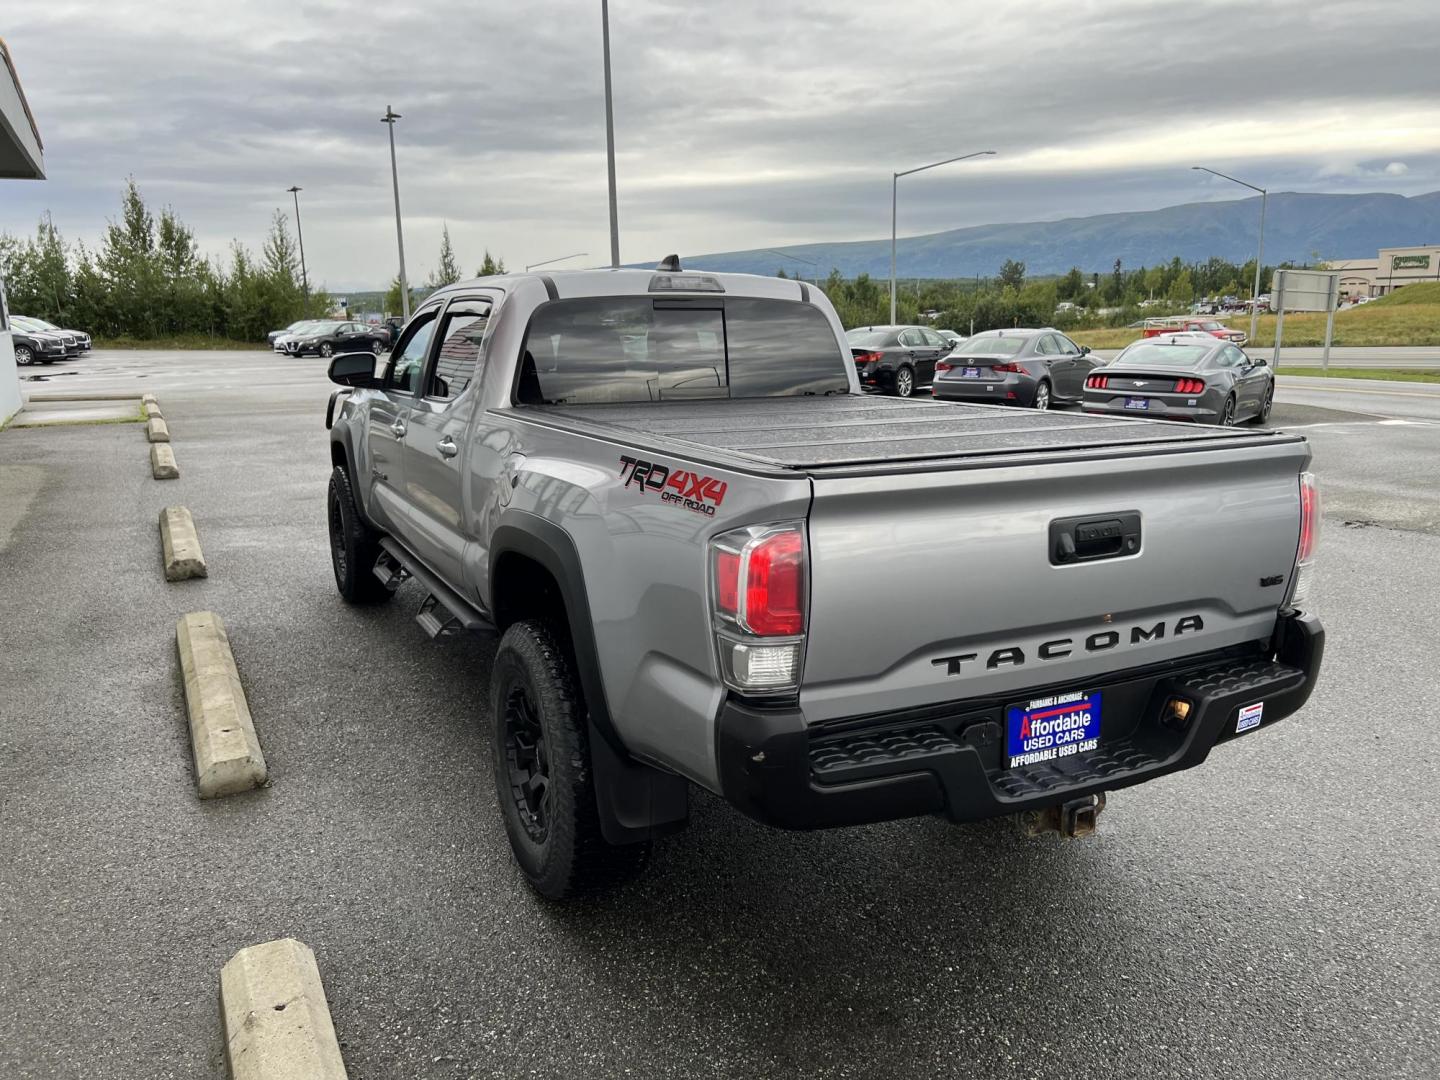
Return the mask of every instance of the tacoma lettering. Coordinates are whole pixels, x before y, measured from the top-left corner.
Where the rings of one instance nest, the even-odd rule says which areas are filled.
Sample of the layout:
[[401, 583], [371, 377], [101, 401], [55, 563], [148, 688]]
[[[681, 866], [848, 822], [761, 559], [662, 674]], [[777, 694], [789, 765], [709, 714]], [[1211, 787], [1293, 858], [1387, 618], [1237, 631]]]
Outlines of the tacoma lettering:
[[[994, 670], [1002, 666], [1023, 666], [1026, 662], [1025, 649], [1019, 645], [994, 649], [988, 655], [985, 662], [986, 670]], [[1036, 650], [1036, 657], [1042, 661], [1059, 660], [1072, 655], [1076, 647], [1074, 639], [1063, 638], [1044, 641]], [[1091, 653], [1106, 651], [1119, 647], [1124, 637], [1118, 630], [1105, 630], [1088, 635], [1084, 640], [1083, 651]], [[964, 653], [931, 659], [932, 666], [944, 667], [947, 676], [962, 675], [964, 663], [980, 659], [978, 653]], [[1163, 621], [1150, 627], [1134, 626], [1129, 628], [1129, 644], [1133, 645], [1166, 638], [1166, 625]], [[1196, 614], [1177, 619], [1171, 631], [1173, 636], [1203, 631], [1204, 625], [1202, 615]]]

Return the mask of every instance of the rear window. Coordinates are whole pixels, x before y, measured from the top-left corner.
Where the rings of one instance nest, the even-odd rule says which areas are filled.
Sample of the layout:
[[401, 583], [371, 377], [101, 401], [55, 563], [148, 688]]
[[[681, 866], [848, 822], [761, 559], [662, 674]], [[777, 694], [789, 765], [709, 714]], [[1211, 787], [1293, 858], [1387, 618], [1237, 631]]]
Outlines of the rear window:
[[807, 304], [781, 300], [734, 298], [694, 301], [640, 297], [556, 300], [538, 310], [528, 328], [516, 400], [529, 404], [631, 403], [644, 401], [783, 396], [848, 392], [846, 356], [822, 312]]
[[894, 343], [896, 339], [896, 331], [889, 330], [854, 329], [846, 333], [847, 343], [854, 347], [865, 348], [883, 348]]
[[971, 337], [957, 346], [952, 355], [1017, 355], [1023, 348], [1028, 338], [1015, 336], [982, 336]]
[[1193, 345], [1138, 343], [1126, 349], [1113, 363], [1119, 365], [1178, 367], [1192, 367], [1201, 361], [1214, 347], [1206, 345]]

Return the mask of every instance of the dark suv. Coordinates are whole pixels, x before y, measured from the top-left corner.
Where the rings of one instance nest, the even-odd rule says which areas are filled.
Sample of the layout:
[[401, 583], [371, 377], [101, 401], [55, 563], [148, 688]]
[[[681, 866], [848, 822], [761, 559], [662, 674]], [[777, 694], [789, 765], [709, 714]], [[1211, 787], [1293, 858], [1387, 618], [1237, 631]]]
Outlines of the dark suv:
[[32, 328], [22, 317], [12, 317], [10, 322], [15, 360], [20, 367], [38, 363], [47, 364], [66, 358], [68, 351], [65, 341], [60, 334]]
[[866, 326], [849, 330], [846, 335], [862, 386], [865, 390], [876, 390], [902, 397], [910, 397], [915, 390], [929, 388], [934, 378], [936, 362], [950, 353], [952, 345], [927, 326]]

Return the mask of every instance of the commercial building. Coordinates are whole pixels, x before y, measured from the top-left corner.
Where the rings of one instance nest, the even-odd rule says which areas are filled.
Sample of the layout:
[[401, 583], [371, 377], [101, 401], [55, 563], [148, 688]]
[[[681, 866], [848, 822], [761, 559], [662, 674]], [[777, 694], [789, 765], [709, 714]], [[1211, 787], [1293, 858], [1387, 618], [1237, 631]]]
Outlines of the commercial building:
[[[6, 44], [0, 38], [0, 181], [8, 179], [44, 179], [43, 144]], [[17, 368], [15, 362], [3, 281], [0, 281], [0, 425], [19, 410], [21, 403]]]
[[1380, 249], [1376, 259], [1358, 259], [1330, 260], [1326, 263], [1328, 269], [1340, 272], [1340, 292], [1343, 300], [1352, 300], [1361, 297], [1377, 297], [1386, 295], [1409, 284], [1426, 281], [1440, 281], [1440, 244]]

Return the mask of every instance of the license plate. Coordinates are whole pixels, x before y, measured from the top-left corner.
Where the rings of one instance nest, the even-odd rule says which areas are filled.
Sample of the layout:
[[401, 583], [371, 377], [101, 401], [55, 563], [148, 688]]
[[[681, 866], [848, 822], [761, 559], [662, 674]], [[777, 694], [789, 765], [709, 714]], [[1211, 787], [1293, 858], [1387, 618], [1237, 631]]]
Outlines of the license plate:
[[1148, 410], [1149, 400], [1145, 398], [1135, 398], [1131, 397], [1126, 399], [1123, 407], [1128, 410]]
[[975, 367], [962, 368], [962, 378], [976, 379], [980, 377], [980, 370]]
[[1070, 692], [1009, 706], [1006, 710], [1007, 741], [1006, 758], [1008, 767], [1012, 768], [1060, 760], [1095, 750], [1099, 743], [1101, 719], [1101, 692]]

